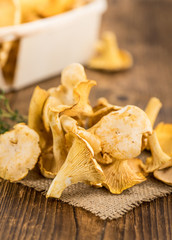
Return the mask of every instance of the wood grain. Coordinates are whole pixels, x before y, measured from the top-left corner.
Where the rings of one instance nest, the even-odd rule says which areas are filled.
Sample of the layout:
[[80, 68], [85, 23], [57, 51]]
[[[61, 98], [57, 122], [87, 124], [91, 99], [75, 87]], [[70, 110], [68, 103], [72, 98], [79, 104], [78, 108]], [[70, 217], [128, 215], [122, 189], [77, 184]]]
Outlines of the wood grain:
[[[109, 101], [118, 105], [135, 104], [140, 107], [144, 108], [147, 102], [152, 95], [160, 98], [163, 104], [163, 108], [158, 117], [157, 122], [162, 121], [171, 122], [172, 116], [172, 96], [171, 92], [172, 88], [172, 19], [171, 15], [172, 11], [172, 2], [167, 0], [120, 0], [122, 1], [108, 0], [109, 6], [108, 10], [104, 16], [101, 31], [110, 30], [116, 32], [119, 42], [120, 47], [128, 50], [134, 55], [134, 66], [130, 71], [115, 73], [98, 72], [87, 69], [86, 72], [89, 78], [97, 81], [98, 86], [92, 92], [91, 97], [91, 101], [94, 105], [97, 98], [103, 96], [107, 97]], [[85, 240], [89, 239], [110, 240], [114, 239], [123, 240], [141, 239], [150, 240], [155, 239], [168, 240], [172, 239], [172, 195], [158, 199], [149, 203], [145, 203], [129, 212], [121, 218], [111, 221], [104, 221], [90, 213], [80, 208], [76, 208], [60, 201], [51, 199], [47, 200], [44, 196], [32, 189], [21, 185], [2, 181], [0, 185], [0, 239], [7, 239], [11, 240], [24, 239], [36, 239], [47, 240], [52, 239], [69, 240], [74, 239]], [[13, 108], [17, 108], [22, 114], [27, 114], [29, 103], [34, 86], [31, 86], [20, 91], [8, 94]], [[46, 89], [59, 85], [60, 77], [55, 77], [38, 84]]]
[[102, 240], [117, 239], [121, 240], [136, 239], [144, 239], [148, 240], [155, 239], [162, 239], [166, 240], [171, 239], [172, 214], [172, 195], [152, 201], [151, 203], [144, 203], [140, 206], [129, 212], [123, 217], [116, 220], [108, 221], [110, 220], [104, 221], [90, 213], [80, 208], [75, 208], [67, 204], [60, 201], [51, 199], [47, 200], [42, 194], [34, 190], [19, 184], [5, 182], [0, 185], [0, 196], [1, 200], [0, 209], [0, 217], [1, 221], [0, 228], [0, 239], [61, 239], [79, 239], [83, 240], [88, 239], [98, 239]]

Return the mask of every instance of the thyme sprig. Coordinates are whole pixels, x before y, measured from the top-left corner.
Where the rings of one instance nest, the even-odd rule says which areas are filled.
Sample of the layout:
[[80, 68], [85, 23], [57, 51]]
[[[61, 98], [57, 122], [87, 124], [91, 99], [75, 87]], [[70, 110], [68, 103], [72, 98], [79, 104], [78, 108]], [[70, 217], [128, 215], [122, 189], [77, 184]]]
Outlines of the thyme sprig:
[[0, 134], [1, 134], [7, 131], [16, 123], [25, 122], [26, 124], [27, 120], [27, 117], [20, 114], [19, 114], [18, 110], [12, 110], [10, 106], [9, 101], [6, 97], [3, 91], [1, 89], [0, 91]]

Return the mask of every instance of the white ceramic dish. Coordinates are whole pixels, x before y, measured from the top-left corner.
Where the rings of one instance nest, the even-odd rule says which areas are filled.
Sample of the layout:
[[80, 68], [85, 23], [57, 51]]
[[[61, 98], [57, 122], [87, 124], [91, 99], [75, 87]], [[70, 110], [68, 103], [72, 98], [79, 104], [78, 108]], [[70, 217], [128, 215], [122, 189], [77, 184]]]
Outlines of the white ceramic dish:
[[0, 28], [0, 41], [7, 41], [19, 38], [20, 40], [19, 52], [18, 53], [13, 84], [9, 87], [5, 82], [1, 72], [0, 76], [0, 88], [6, 91], [13, 89], [19, 89], [55, 75], [59, 73], [64, 67], [71, 63], [76, 62], [84, 64], [90, 57], [93, 51], [94, 45], [97, 39], [102, 15], [106, 9], [107, 5], [106, 0], [96, 0], [84, 6], [56, 16], [33, 22], [23, 24], [16, 26], [12, 26]]

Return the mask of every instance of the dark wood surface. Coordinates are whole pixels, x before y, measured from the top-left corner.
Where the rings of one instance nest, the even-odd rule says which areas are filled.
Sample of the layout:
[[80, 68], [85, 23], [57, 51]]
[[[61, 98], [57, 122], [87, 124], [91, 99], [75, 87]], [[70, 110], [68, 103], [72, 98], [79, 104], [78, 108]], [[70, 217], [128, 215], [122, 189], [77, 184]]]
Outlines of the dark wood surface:
[[[117, 35], [120, 47], [131, 51], [134, 57], [134, 67], [129, 71], [118, 73], [106, 73], [86, 70], [88, 77], [97, 81], [98, 86], [91, 92], [91, 100], [93, 105], [98, 97], [105, 96], [112, 103], [119, 105], [134, 104], [142, 108], [145, 108], [147, 102], [152, 95], [160, 98], [163, 104], [163, 108], [158, 117], [157, 122], [162, 121], [171, 122], [172, 116], [172, 27], [172, 2], [165, 0], [124, 0], [114, 1], [110, 0], [108, 10], [104, 16], [101, 31], [108, 30], [114, 31]], [[104, 221], [90, 213], [80, 208], [73, 207], [60, 201], [52, 199], [47, 199], [40, 193], [27, 187], [17, 184], [2, 181], [0, 185], [0, 240], [8, 239], [12, 240], [21, 239], [51, 239], [70, 240], [74, 239], [85, 240], [89, 240], [134, 239], [161, 239], [168, 240], [172, 239], [172, 195], [158, 199], [149, 203], [145, 203], [129, 212], [124, 216], [116, 220], [108, 221]], [[33, 86], [20, 91], [8, 94], [13, 108], [18, 108], [21, 113], [27, 114], [29, 102], [34, 86]], [[50, 87], [58, 85], [60, 77], [55, 77], [41, 83], [40, 86], [46, 89]]]

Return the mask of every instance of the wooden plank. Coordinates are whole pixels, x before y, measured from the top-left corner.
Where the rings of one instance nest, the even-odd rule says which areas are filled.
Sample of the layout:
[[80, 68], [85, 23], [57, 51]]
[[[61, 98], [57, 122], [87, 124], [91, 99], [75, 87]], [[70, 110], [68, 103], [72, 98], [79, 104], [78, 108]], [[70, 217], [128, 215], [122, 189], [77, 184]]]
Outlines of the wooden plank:
[[150, 203], [145, 203], [129, 212], [124, 217], [111, 221], [104, 221], [90, 213], [80, 208], [76, 208], [57, 200], [51, 199], [47, 200], [42, 194], [26, 187], [16, 184], [6, 183], [1, 184], [0, 195], [2, 200], [0, 207], [0, 239], [66, 239], [102, 239], [106, 240], [111, 239], [122, 239], [126, 240], [131, 239], [171, 239], [172, 209], [172, 195], [164, 198], [160, 198]]
[[5, 203], [1, 202], [0, 211], [0, 239], [22, 239], [51, 239], [53, 236], [53, 239], [71, 239], [75, 239], [75, 234], [76, 230], [74, 216], [73, 211], [73, 207], [59, 201], [52, 199], [47, 200], [42, 194], [30, 188], [22, 186], [18, 184], [14, 184], [7, 182], [3, 183], [5, 184], [1, 184], [1, 193], [0, 191], [1, 199], [5, 199]]
[[[160, 198], [150, 203], [145, 203], [126, 214], [123, 218], [107, 222], [105, 230], [104, 240], [114, 239], [125, 240], [136, 239], [140, 240], [145, 239], [145, 240], [158, 239], [171, 239], [171, 222], [172, 210], [172, 206], [171, 201], [172, 197], [171, 195], [164, 198]], [[170, 202], [170, 204], [167, 203]]]
[[76, 239], [82, 240], [89, 239], [95, 240], [98, 239], [104, 239], [102, 238], [106, 225], [106, 221], [101, 220], [97, 217], [91, 213], [84, 210], [80, 208], [75, 208], [74, 206], [74, 213], [77, 230], [76, 235]]

